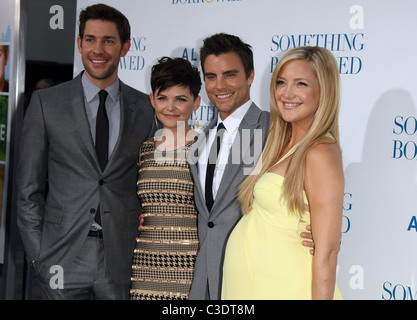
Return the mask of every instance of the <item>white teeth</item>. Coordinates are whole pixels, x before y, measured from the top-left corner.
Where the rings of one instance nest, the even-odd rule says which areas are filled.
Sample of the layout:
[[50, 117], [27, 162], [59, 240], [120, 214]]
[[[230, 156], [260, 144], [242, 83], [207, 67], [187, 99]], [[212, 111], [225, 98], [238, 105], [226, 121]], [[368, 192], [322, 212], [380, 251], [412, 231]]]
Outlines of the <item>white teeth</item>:
[[105, 61], [101, 60], [92, 60], [93, 63], [97, 63], [97, 64], [101, 63], [105, 63]]
[[285, 103], [285, 106], [292, 107], [294, 107], [298, 105], [299, 104], [293, 103]]
[[226, 98], [232, 95], [230, 94], [225, 94], [223, 95], [217, 95], [218, 98]]

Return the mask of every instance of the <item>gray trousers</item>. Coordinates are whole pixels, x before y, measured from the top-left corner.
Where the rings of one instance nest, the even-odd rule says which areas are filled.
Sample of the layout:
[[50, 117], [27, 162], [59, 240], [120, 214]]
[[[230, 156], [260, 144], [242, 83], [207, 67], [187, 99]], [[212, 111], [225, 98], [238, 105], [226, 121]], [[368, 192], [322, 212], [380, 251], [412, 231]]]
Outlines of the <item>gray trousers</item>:
[[56, 274], [50, 279], [46, 279], [39, 277], [39, 282], [41, 297], [46, 300], [127, 300], [129, 297], [129, 285], [122, 286], [114, 284], [107, 269], [107, 265], [104, 253], [104, 247], [102, 239], [95, 237], [87, 237], [80, 251], [69, 268], [65, 268], [65, 270], [56, 270]]

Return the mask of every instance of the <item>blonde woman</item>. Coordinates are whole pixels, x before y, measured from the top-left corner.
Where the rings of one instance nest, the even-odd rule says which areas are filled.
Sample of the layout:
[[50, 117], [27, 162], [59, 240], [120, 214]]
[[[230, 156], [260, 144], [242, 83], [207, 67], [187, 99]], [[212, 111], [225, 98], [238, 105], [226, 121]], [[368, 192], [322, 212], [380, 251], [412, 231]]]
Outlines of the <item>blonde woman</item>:
[[[338, 124], [340, 97], [340, 76], [335, 58], [327, 49], [316, 47], [300, 47], [290, 51], [281, 59], [272, 76], [270, 92], [271, 118], [267, 140], [258, 169], [261, 174], [248, 176], [240, 186], [239, 198], [242, 208], [243, 216], [232, 232], [226, 248], [223, 276], [222, 299], [341, 299], [336, 283], [337, 256], [340, 248], [344, 178]], [[299, 242], [299, 233], [310, 223], [316, 248], [314, 256]]]

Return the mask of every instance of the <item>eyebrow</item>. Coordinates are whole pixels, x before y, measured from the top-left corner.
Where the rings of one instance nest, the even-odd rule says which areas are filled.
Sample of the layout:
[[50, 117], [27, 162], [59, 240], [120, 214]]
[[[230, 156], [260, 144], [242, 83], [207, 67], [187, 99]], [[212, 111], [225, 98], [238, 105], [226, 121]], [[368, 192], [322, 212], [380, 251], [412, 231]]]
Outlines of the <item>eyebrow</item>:
[[[306, 78], [295, 78], [294, 81], [303, 81], [312, 82], [312, 81]], [[287, 78], [278, 76], [277, 79], [277, 80], [281, 79], [286, 80], [286, 79]]]
[[[187, 95], [185, 94], [178, 94], [180, 95], [175, 95], [174, 98], [179, 98], [184, 97], [182, 98], [187, 98]], [[163, 93], [159, 92], [155, 95], [158, 97], [160, 96], [164, 97], [167, 97], [167, 95]]]
[[[231, 69], [233, 70], [228, 70], [222, 73], [224, 75], [237, 73], [240, 71], [236, 69]], [[203, 74], [205, 75], [203, 76], [216, 76], [216, 74], [215, 73], [208, 72]]]
[[[106, 35], [101, 38], [104, 38], [105, 40], [112, 39], [117, 39], [115, 38], [117, 37], [113, 36]], [[84, 37], [93, 38], [98, 38], [94, 35], [88, 34], [85, 34]]]
[[237, 73], [240, 71], [236, 69], [231, 69], [233, 70], [229, 70], [222, 73], [225, 74]]

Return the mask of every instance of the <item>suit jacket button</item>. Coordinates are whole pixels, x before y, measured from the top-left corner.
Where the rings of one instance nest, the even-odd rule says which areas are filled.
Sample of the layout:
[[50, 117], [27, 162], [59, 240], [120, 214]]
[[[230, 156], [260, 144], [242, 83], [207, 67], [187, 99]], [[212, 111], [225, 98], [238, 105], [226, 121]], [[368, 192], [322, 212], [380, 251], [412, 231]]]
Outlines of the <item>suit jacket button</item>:
[[214, 223], [212, 222], [208, 222], [208, 226], [209, 228], [213, 228], [214, 227]]
[[96, 209], [92, 208], [90, 209], [90, 213], [92, 213], [92, 214], [96, 212]]
[[104, 184], [104, 180], [100, 179], [99, 181], [99, 185], [103, 185]]

